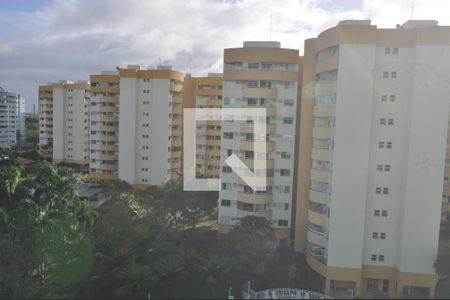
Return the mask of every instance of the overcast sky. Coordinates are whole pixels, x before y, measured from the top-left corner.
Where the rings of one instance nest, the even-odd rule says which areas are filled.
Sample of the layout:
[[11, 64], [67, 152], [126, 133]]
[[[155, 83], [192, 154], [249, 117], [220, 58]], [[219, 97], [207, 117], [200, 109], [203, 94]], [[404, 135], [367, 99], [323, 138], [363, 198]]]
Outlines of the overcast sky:
[[[190, 72], [195, 76], [202, 76], [209, 72], [221, 72], [223, 48], [240, 47], [243, 40], [269, 40], [271, 13], [272, 15], [272, 40], [280, 41], [283, 47], [296, 48], [303, 54], [303, 39], [314, 37], [323, 30], [335, 26], [341, 19], [372, 19], [372, 23], [382, 27], [395, 27], [411, 18], [411, 0], [0, 0], [0, 85], [8, 90], [21, 93], [26, 97], [28, 112], [37, 102], [38, 85], [63, 79], [72, 80], [87, 80], [90, 74], [129, 64], [142, 64], [153, 67], [162, 62], [184, 72]], [[436, 19], [443, 25], [450, 25], [450, 0], [415, 0], [414, 19]]]

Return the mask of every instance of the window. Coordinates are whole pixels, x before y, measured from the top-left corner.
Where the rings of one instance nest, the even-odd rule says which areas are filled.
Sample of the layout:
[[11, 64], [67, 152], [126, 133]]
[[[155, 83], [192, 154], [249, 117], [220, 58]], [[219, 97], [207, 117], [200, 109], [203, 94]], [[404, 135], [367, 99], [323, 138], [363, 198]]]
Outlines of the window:
[[383, 171], [383, 165], [379, 164], [377, 166], [377, 171]]
[[392, 142], [386, 142], [386, 148], [391, 149], [392, 147]]
[[387, 217], [388, 212], [386, 211], [388, 210], [382, 210], [381, 215], [381, 216], [386, 217]]
[[388, 98], [388, 95], [381, 95], [381, 101], [386, 102]]
[[254, 98], [251, 98], [247, 99], [247, 104], [250, 106], [256, 106], [258, 102], [258, 100]]
[[376, 194], [381, 194], [381, 187], [376, 187]]
[[386, 125], [386, 119], [385, 118], [381, 118], [380, 121], [380, 125]]
[[380, 211], [379, 210], [375, 210], [374, 212], [374, 216], [380, 216]]
[[294, 100], [290, 99], [285, 99], [283, 102], [284, 106], [287, 107], [293, 107], [294, 105]]
[[234, 132], [224, 132], [223, 136], [225, 140], [226, 139], [233, 139], [234, 134], [232, 133]]
[[386, 239], [386, 233], [380, 233], [380, 239]]
[[280, 169], [280, 176], [290, 176], [290, 169]]
[[384, 171], [390, 171], [390, 165], [385, 165], [384, 167]]
[[396, 97], [395, 95], [389, 95], [389, 100], [390, 102], [394, 102]]
[[293, 118], [291, 117], [284, 117], [283, 120], [283, 124], [293, 124]]
[[391, 77], [392, 78], [396, 78], [397, 76], [397, 72], [396, 71], [392, 71], [391, 74], [390, 78]]
[[231, 183], [222, 183], [222, 190], [231, 190]]
[[378, 261], [383, 262], [384, 262], [384, 255], [379, 255], [378, 257]]
[[281, 158], [284, 159], [289, 159], [291, 158], [291, 154], [288, 152], [281, 152]]
[[385, 143], [381, 141], [382, 142], [378, 142], [378, 148], [384, 148]]
[[221, 206], [223, 206], [230, 207], [231, 205], [231, 200], [222, 199], [221, 202]]
[[383, 74], [383, 78], [388, 78], [389, 76], [389, 72], [388, 71], [384, 71]]
[[399, 49], [397, 48], [393, 48], [393, 54], [398, 54], [399, 53]]
[[[386, 294], [389, 292], [389, 280], [383, 280], [382, 283], [382, 292]], [[396, 49], [395, 47], [394, 49]]]
[[389, 120], [388, 118], [388, 125], [394, 125], [394, 119], [390, 118]]
[[374, 239], [378, 239], [378, 233], [377, 232], [373, 232], [372, 234], [372, 238]]
[[371, 257], [371, 261], [376, 261], [377, 259], [377, 255], [372, 254]]
[[231, 173], [232, 171], [231, 167], [227, 166], [222, 166], [222, 172], [225, 173]]
[[278, 226], [287, 227], [288, 225], [288, 220], [278, 220]]
[[390, 54], [391, 52], [391, 48], [385, 48], [384, 54], [385, 53], [386, 54]]
[[385, 195], [389, 194], [389, 188], [383, 188], [383, 194]]
[[259, 69], [259, 62], [248, 62], [248, 68], [251, 69]]

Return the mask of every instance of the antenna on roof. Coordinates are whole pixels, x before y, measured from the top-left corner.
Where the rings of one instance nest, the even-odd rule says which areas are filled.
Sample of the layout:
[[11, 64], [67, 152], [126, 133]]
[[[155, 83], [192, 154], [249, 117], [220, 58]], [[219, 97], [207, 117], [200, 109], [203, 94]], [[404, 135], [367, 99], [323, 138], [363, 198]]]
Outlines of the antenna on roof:
[[269, 41], [271, 41], [272, 27], [272, 12], [270, 15], [270, 20], [269, 35]]
[[412, 0], [411, 15], [411, 19], [414, 19], [414, 0]]

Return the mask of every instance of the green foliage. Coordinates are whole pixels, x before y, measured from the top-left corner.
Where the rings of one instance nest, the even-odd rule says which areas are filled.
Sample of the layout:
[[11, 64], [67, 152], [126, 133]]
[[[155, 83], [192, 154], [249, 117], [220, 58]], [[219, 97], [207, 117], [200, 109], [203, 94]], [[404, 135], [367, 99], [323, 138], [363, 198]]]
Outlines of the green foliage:
[[450, 251], [446, 251], [446, 252], [439, 255], [434, 265], [435, 269], [436, 270], [438, 274], [445, 276], [450, 276]]
[[73, 189], [74, 178], [68, 170], [58, 170], [51, 164], [42, 162], [38, 166], [34, 175], [25, 175], [21, 168], [13, 165], [5, 165], [0, 168], [0, 232], [0, 245], [2, 252], [0, 259], [0, 298], [25, 298], [51, 297], [64, 294], [78, 283], [84, 280], [91, 268], [94, 260], [93, 251], [94, 247], [90, 237], [84, 232], [88, 227], [87, 222], [80, 222], [90, 215], [89, 226], [93, 226], [96, 216], [89, 206], [80, 202]]
[[32, 175], [25, 175], [19, 167], [11, 166], [0, 170], [0, 208], [0, 245], [2, 252], [0, 259], [0, 298], [9, 297], [39, 298], [60, 297], [101, 298], [163, 298], [224, 298], [231, 286], [237, 297], [243, 283], [250, 279], [258, 287], [265, 288], [274, 283], [289, 281], [293, 286], [307, 283], [298, 276], [304, 262], [299, 261], [289, 246], [282, 244], [276, 249], [274, 233], [270, 223], [265, 218], [245, 217], [228, 233], [218, 235], [214, 227], [207, 226], [211, 220], [216, 220], [217, 193], [207, 192], [183, 192], [181, 182], [173, 182], [141, 192], [133, 192], [127, 183], [107, 186], [113, 198], [97, 210], [88, 203], [79, 199], [73, 190], [74, 176], [67, 170], [42, 161]]

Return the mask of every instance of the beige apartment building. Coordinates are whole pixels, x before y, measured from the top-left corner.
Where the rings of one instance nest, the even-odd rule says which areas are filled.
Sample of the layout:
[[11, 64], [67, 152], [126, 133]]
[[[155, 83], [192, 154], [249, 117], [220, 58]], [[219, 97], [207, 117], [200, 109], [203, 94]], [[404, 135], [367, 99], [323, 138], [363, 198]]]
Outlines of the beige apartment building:
[[159, 66], [155, 69], [148, 69], [135, 65], [131, 65], [126, 68], [119, 70], [120, 81], [119, 136], [118, 174], [120, 179], [132, 184], [136, 188], [144, 188], [150, 185], [159, 185], [178, 178], [181, 174], [182, 142], [182, 132], [183, 86], [184, 74], [173, 69], [169, 66]]
[[[309, 265], [323, 277], [325, 293], [333, 295], [370, 296], [380, 292], [393, 297], [401, 295], [433, 297], [437, 279], [433, 265], [438, 252], [439, 229], [442, 204], [442, 190], [449, 120], [450, 68], [450, 27], [440, 27], [435, 21], [409, 21], [395, 29], [377, 28], [368, 21], [343, 21], [306, 42], [301, 109], [296, 209], [295, 250], [305, 253]], [[444, 187], [444, 202], [448, 194], [448, 181]]]
[[41, 156], [47, 159], [52, 159], [53, 155], [53, 90], [52, 85], [43, 85], [39, 86], [39, 144], [40, 152]]
[[120, 79], [118, 71], [104, 71], [99, 74], [90, 75], [91, 88], [90, 111], [90, 135], [89, 150], [90, 148], [89, 177], [92, 180], [106, 181], [113, 180], [118, 180], [118, 154], [119, 148], [118, 144], [119, 140], [119, 111]]
[[59, 82], [51, 84], [52, 88], [53, 102], [53, 143], [52, 158], [53, 162], [58, 163], [62, 162], [87, 166], [89, 162], [89, 114], [90, 86], [89, 82], [81, 81], [75, 83], [68, 81], [59, 81]]
[[[224, 50], [223, 97], [223, 108], [264, 108], [266, 112], [266, 135], [261, 137], [261, 133], [255, 132], [253, 124], [239, 121], [230, 122], [225, 120], [222, 124], [221, 159], [221, 189], [219, 193], [219, 232], [226, 232], [244, 216], [258, 216], [265, 217], [270, 221], [279, 239], [289, 240], [293, 221], [291, 217], [293, 207], [295, 159], [296, 116], [301, 80], [302, 59], [298, 50], [282, 48], [279, 42], [244, 42], [243, 48], [232, 48]], [[266, 170], [253, 169], [255, 176], [260, 177], [266, 177], [266, 183], [265, 190], [254, 190], [243, 182], [225, 161], [233, 152], [251, 170], [257, 160], [266, 160]], [[254, 144], [262, 140], [266, 141], [266, 151], [254, 153]]]
[[[196, 128], [196, 166], [197, 176], [204, 178], [219, 178], [220, 174], [220, 154], [221, 132], [221, 121], [197, 121]], [[223, 77], [221, 73], [209, 73], [207, 77], [193, 77], [186, 75], [184, 82], [183, 103], [185, 108], [207, 108], [218, 109], [222, 108], [222, 97]]]

